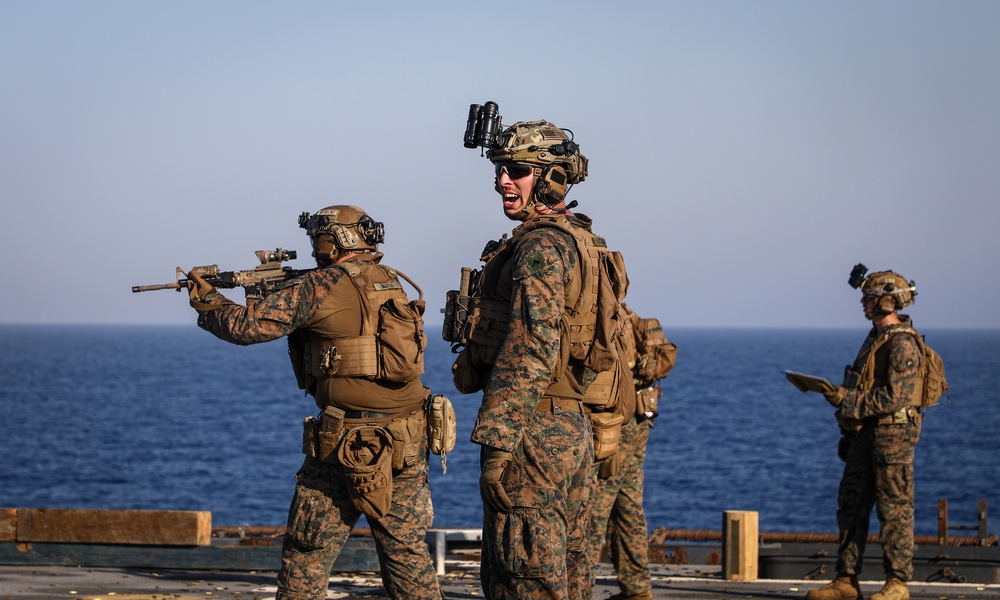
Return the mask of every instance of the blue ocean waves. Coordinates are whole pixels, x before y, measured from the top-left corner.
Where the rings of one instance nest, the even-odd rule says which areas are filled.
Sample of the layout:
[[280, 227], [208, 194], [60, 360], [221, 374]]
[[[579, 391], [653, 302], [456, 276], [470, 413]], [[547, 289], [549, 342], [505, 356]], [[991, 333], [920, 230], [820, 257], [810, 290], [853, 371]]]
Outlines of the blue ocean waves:
[[[301, 419], [318, 411], [312, 401], [296, 388], [283, 340], [246, 348], [227, 344], [192, 326], [0, 326], [0, 457], [0, 507], [23, 507], [208, 510], [216, 525], [283, 525], [301, 456]], [[851, 362], [866, 331], [858, 330], [732, 330], [680, 329], [666, 333], [679, 347], [678, 365], [663, 385], [662, 412], [650, 437], [646, 467], [646, 509], [650, 527], [719, 529], [724, 510], [758, 510], [762, 531], [836, 531], [836, 491], [843, 464], [835, 457], [838, 434], [831, 407], [819, 395], [799, 393], [781, 374], [786, 368], [839, 380], [845, 364]], [[928, 409], [916, 460], [917, 534], [937, 533], [937, 498], [948, 498], [953, 522], [975, 523], [977, 501], [1000, 489], [994, 438], [1000, 426], [994, 375], [1000, 371], [1000, 331], [926, 331], [927, 341], [944, 357], [953, 401]], [[459, 441], [442, 475], [438, 457], [431, 456], [431, 479], [436, 527], [477, 527], [482, 525], [478, 481], [479, 447], [469, 441], [480, 398], [457, 394], [451, 385], [451, 351], [431, 330], [424, 384], [452, 398], [459, 420]]]

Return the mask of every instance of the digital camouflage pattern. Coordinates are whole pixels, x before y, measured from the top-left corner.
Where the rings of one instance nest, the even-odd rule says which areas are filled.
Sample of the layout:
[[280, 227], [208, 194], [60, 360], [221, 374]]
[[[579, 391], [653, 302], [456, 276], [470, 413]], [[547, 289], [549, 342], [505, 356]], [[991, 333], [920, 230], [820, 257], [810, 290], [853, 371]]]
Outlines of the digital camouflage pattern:
[[[361, 516], [361, 512], [352, 504], [340, 466], [322, 463], [307, 456], [297, 475], [297, 484], [289, 515], [287, 533], [284, 540], [276, 600], [299, 600], [325, 598], [331, 569], [350, 532]], [[424, 536], [434, 520], [428, 478], [427, 435], [422, 439], [418, 462], [393, 473], [392, 509], [382, 519], [368, 519], [379, 557], [383, 585], [390, 598], [437, 600], [443, 598]], [[347, 421], [347, 427], [356, 426]]]
[[[649, 569], [648, 526], [643, 506], [644, 494], [644, 464], [648, 439], [655, 415], [655, 403], [639, 402], [634, 413], [626, 416], [617, 453], [609, 459], [612, 463], [599, 466], [592, 496], [588, 546], [588, 552], [592, 566], [599, 561], [603, 544], [607, 542], [610, 558], [615, 569], [622, 599], [650, 594], [652, 587]], [[657, 319], [643, 319], [623, 304], [626, 319], [622, 342], [619, 346], [620, 358], [631, 367], [635, 393], [645, 398], [659, 399], [660, 390], [656, 382], [667, 375], [673, 367], [677, 347], [668, 343]], [[674, 350], [663, 353], [669, 347]]]
[[521, 237], [508, 266], [502, 269], [508, 280], [499, 283], [499, 287], [509, 287], [511, 315], [508, 333], [487, 382], [471, 440], [476, 443], [514, 452], [520, 444], [537, 405], [552, 383], [561, 366], [560, 351], [561, 320], [566, 306], [565, 291], [567, 283], [574, 273], [578, 260], [575, 243], [572, 237], [553, 228], [541, 228]]
[[199, 310], [198, 325], [222, 340], [239, 345], [247, 345], [275, 340], [286, 336], [304, 326], [332, 292], [336, 284], [345, 274], [338, 269], [322, 269], [308, 273], [302, 277], [291, 281], [282, 288], [249, 307], [236, 304], [217, 293], [207, 293], [204, 300], [205, 308]]
[[[489, 377], [471, 439], [478, 444], [512, 452], [515, 457], [502, 482], [514, 506], [510, 514], [498, 514], [488, 509], [484, 510], [482, 584], [487, 598], [589, 598], [590, 573], [585, 541], [589, 515], [593, 443], [589, 422], [577, 400], [586, 388], [561, 355], [560, 326], [567, 302], [566, 289], [577, 268], [577, 247], [571, 235], [552, 228], [539, 228], [520, 237], [509, 261], [502, 268], [496, 291], [510, 298], [510, 329]], [[577, 398], [564, 394], [554, 402], [549, 399], [539, 407], [541, 399], [556, 381]], [[584, 222], [571, 216], [569, 222], [582, 227]]]
[[629, 597], [651, 591], [652, 587], [648, 559], [648, 526], [643, 508], [644, 488], [643, 464], [646, 457], [646, 448], [652, 421], [647, 419], [640, 421], [633, 419], [623, 425], [618, 455], [621, 466], [617, 473], [606, 479], [597, 479], [592, 496], [588, 546], [588, 552], [591, 566], [599, 562], [603, 543], [607, 540], [611, 561], [614, 566], [622, 597]]
[[480, 574], [484, 595], [491, 599], [510, 598], [538, 599], [543, 598], [589, 598], [590, 572], [585, 549], [585, 534], [588, 518], [593, 456], [589, 422], [581, 410], [570, 412], [557, 407], [550, 410], [537, 410], [525, 429], [523, 442], [514, 453], [514, 459], [503, 480], [505, 489], [514, 507], [509, 514], [496, 513], [484, 505], [483, 556]]
[[[296, 490], [289, 513], [288, 534], [285, 538], [277, 599], [304, 600], [325, 597], [331, 568], [352, 528], [362, 515], [351, 502], [340, 465], [328, 465], [307, 457], [297, 476]], [[428, 444], [425, 432], [420, 444], [419, 459], [393, 472], [392, 509], [383, 519], [369, 521], [377, 547], [385, 589], [391, 598], [438, 599], [442, 596], [425, 539], [426, 531], [434, 519], [428, 482]], [[337, 268], [318, 269], [290, 282], [250, 307], [235, 304], [214, 291], [204, 294], [198, 303], [200, 327], [231, 343], [245, 345], [275, 340], [309, 326], [314, 316], [326, 301], [341, 302], [334, 294], [349, 293], [352, 298], [343, 305], [358, 306], [357, 293], [352, 285], [336, 286], [345, 273]], [[360, 264], [379, 262], [381, 253], [359, 255], [351, 260]], [[422, 389], [418, 378], [404, 386], [392, 386], [401, 394], [414, 387]], [[381, 387], [377, 381], [359, 380], [357, 384]], [[352, 422], [347, 418], [345, 426], [350, 427]], [[347, 318], [340, 312], [337, 318]]]
[[[838, 520], [840, 539], [837, 573], [860, 574], [868, 534], [871, 510], [875, 506], [881, 528], [880, 540], [883, 550], [883, 566], [887, 576], [909, 582], [912, 576], [914, 509], [914, 453], [921, 429], [921, 415], [911, 406], [921, 373], [921, 352], [916, 340], [909, 334], [900, 332], [894, 335], [878, 351], [886, 356], [876, 356], [873, 387], [864, 395], [850, 389], [839, 409], [843, 416], [863, 420], [861, 431], [847, 434], [845, 466], [838, 493]], [[864, 343], [854, 364], [854, 370], [861, 370], [876, 339], [874, 328]], [[889, 416], [901, 412], [907, 416], [894, 422]], [[890, 325], [887, 330], [908, 326], [908, 320], [901, 325]], [[861, 381], [859, 388], [868, 387]]]
[[[912, 404], [920, 381], [922, 353], [917, 341], [908, 333], [900, 333], [892, 336], [888, 342], [880, 348], [879, 352], [885, 354], [876, 356], [875, 370], [873, 374], [874, 384], [867, 393], [860, 396], [857, 389], [848, 391], [839, 408], [842, 415], [849, 418], [858, 419], [891, 414]], [[873, 329], [864, 342], [852, 369], [860, 373], [868, 359], [869, 352], [878, 337]], [[908, 317], [902, 316], [903, 324], [887, 326], [886, 331], [891, 332], [895, 329], [910, 328]], [[859, 389], [869, 387], [860, 382]]]

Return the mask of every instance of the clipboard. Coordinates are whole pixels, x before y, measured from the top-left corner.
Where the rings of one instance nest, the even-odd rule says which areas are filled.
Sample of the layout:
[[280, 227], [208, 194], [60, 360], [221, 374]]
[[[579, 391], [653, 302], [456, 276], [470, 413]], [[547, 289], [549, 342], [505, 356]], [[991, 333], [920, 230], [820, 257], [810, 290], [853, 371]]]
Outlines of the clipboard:
[[822, 394], [828, 392], [836, 391], [837, 387], [824, 378], [793, 371], [785, 370], [784, 373], [787, 379], [798, 389], [803, 392], [811, 391]]

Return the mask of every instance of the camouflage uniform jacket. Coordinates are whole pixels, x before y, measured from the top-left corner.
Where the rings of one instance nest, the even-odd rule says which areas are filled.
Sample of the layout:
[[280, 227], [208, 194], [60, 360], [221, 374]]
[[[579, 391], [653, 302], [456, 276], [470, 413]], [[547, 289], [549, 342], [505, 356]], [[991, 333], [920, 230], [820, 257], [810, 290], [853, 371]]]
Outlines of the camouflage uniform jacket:
[[[356, 335], [361, 323], [359, 295], [344, 270], [335, 264], [331, 267], [317, 269], [288, 282], [265, 298], [250, 306], [243, 306], [232, 302], [220, 295], [212, 294], [205, 302], [220, 306], [214, 309], [199, 311], [198, 325], [223, 340], [242, 346], [275, 340], [301, 330], [342, 331], [341, 335]], [[331, 403], [347, 410], [372, 410], [388, 412], [408, 412], [420, 406], [426, 395], [419, 377], [407, 383], [397, 384], [361, 377], [331, 377], [321, 381], [315, 390], [315, 400], [320, 410]], [[364, 253], [344, 261], [365, 270], [380, 264], [382, 253]]]
[[[839, 409], [844, 417], [860, 419], [892, 414], [913, 404], [920, 380], [922, 361], [920, 346], [910, 333], [893, 330], [911, 328], [909, 317], [900, 314], [902, 323], [888, 326], [880, 336], [873, 327], [861, 348], [852, 368], [862, 376], [856, 388], [849, 390]], [[874, 348], [875, 353], [874, 369], [865, 373], [865, 367]], [[889, 340], [875, 348], [879, 337], [889, 333]]]
[[[483, 399], [471, 439], [475, 443], [513, 452], [519, 446], [525, 425], [530, 421], [541, 398], [556, 385], [560, 397], [582, 399], [586, 387], [596, 374], [569, 359], [566, 344], [561, 344], [561, 322], [568, 303], [576, 299], [565, 297], [572, 278], [578, 277], [578, 250], [572, 236], [555, 228], [541, 227], [520, 237], [505, 263], [484, 265], [483, 277], [487, 278], [493, 269], [499, 269], [495, 293], [510, 297], [510, 320], [508, 332], [484, 390]], [[591, 220], [583, 215], [570, 215], [567, 220], [573, 226], [590, 230]]]

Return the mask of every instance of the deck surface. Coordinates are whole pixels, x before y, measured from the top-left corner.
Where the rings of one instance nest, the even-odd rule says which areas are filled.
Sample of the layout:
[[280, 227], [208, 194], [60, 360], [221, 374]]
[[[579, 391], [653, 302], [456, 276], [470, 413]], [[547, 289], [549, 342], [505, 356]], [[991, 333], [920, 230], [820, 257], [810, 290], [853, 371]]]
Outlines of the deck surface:
[[[275, 597], [275, 572], [249, 571], [238, 572], [37, 566], [0, 566], [0, 600], [100, 599], [105, 600], [189, 600], [193, 599], [258, 600]], [[653, 565], [654, 597], [660, 599], [693, 600], [737, 600], [741, 598], [802, 599], [807, 590], [820, 586], [823, 582], [769, 579], [744, 582], [722, 581], [720, 567], [704, 565]], [[911, 598], [922, 600], [983, 600], [1000, 598], [1000, 584], [912, 583]], [[448, 598], [481, 600], [483, 596], [478, 581], [478, 563], [449, 560], [445, 576], [441, 580]], [[332, 576], [327, 598], [387, 598], [376, 572]], [[618, 590], [609, 565], [603, 563], [597, 570], [598, 581], [593, 594], [594, 600], [603, 600]], [[861, 583], [866, 597], [881, 587], [880, 580]]]

